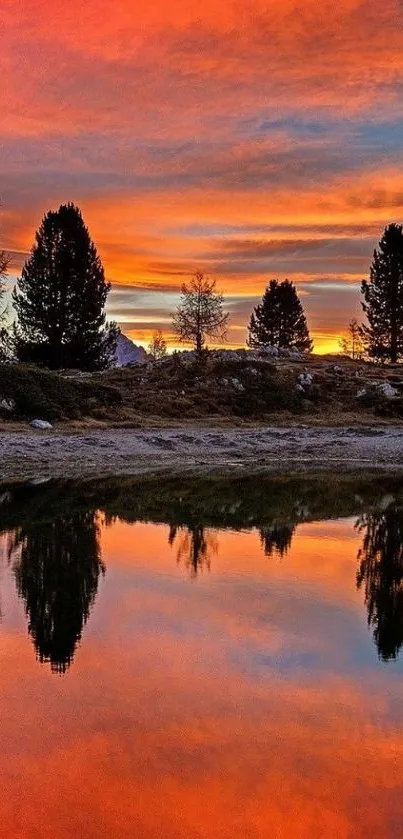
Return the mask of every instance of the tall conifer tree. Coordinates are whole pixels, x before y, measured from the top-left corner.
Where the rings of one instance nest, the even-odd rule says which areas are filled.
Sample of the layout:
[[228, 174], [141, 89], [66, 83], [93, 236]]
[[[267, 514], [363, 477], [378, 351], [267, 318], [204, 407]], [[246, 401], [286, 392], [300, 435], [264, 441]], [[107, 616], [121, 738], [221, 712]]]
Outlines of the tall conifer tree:
[[403, 226], [391, 223], [385, 230], [378, 247], [374, 252], [373, 260], [370, 270], [370, 279], [362, 282], [361, 291], [364, 299], [362, 306], [367, 318], [368, 324], [363, 327], [363, 335], [368, 355], [374, 359], [396, 363], [403, 355]]
[[103, 267], [78, 207], [70, 203], [59, 207], [59, 211], [51, 211], [46, 214], [36, 235], [36, 240], [13, 294], [13, 300], [18, 318], [15, 334], [16, 351], [20, 360], [31, 361], [56, 369], [67, 367], [89, 370], [103, 369], [108, 364], [114, 349], [118, 332], [116, 325], [106, 326], [104, 308], [110, 285], [105, 279]]
[[300, 351], [312, 351], [312, 345], [306, 319], [302, 305], [294, 285], [288, 279], [281, 282], [277, 280], [272, 280], [266, 289], [261, 303], [255, 309], [250, 318], [248, 344], [251, 348], [258, 348], [265, 345], [269, 345], [281, 348], [296, 349]]

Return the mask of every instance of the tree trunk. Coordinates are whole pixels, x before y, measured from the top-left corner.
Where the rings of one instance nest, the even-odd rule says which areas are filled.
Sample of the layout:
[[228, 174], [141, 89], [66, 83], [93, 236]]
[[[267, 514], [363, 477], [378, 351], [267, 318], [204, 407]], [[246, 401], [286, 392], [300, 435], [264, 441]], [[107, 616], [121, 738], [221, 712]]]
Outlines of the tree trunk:
[[397, 363], [398, 357], [398, 327], [397, 320], [396, 316], [392, 318], [391, 329], [390, 359], [391, 363]]
[[196, 350], [199, 355], [201, 355], [203, 348], [203, 340], [201, 332], [198, 332], [196, 336]]

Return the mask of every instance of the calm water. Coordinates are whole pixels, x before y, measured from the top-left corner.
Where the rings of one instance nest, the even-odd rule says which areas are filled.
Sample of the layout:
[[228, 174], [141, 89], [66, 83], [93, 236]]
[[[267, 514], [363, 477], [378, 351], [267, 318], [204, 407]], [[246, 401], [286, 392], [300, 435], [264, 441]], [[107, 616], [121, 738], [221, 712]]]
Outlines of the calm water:
[[64, 486], [3, 487], [0, 500], [0, 606], [0, 703], [1, 837], [61, 838], [218, 839], [253, 838], [298, 839], [401, 836], [403, 811], [403, 583], [403, 481], [393, 478], [345, 480], [333, 476], [314, 481], [282, 480], [189, 483]]

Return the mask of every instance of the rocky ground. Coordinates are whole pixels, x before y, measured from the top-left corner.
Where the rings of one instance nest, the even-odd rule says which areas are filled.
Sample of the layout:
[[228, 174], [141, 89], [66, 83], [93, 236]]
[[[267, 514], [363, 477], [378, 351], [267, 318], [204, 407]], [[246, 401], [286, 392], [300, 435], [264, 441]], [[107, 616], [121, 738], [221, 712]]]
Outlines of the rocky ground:
[[65, 423], [143, 428], [184, 424], [219, 426], [266, 425], [321, 425], [325, 426], [390, 423], [395, 426], [403, 416], [403, 380], [402, 365], [376, 365], [338, 357], [320, 357], [282, 351], [281, 355], [258, 351], [210, 351], [199, 359], [192, 353], [175, 354], [155, 363], [149, 362], [93, 374], [76, 371], [51, 372], [23, 364], [0, 364], [0, 421], [7, 424], [38, 419], [54, 424]]
[[203, 473], [214, 471], [234, 472], [251, 474], [256, 471], [315, 470], [332, 469], [341, 471], [380, 469], [387, 470], [403, 469], [403, 429], [394, 426], [380, 427], [267, 427], [232, 429], [215, 428], [123, 429], [107, 429], [76, 432], [54, 430], [45, 432], [29, 429], [0, 432], [0, 479], [26, 479], [40, 481], [48, 477], [75, 478], [106, 475], [167, 474], [188, 472]]

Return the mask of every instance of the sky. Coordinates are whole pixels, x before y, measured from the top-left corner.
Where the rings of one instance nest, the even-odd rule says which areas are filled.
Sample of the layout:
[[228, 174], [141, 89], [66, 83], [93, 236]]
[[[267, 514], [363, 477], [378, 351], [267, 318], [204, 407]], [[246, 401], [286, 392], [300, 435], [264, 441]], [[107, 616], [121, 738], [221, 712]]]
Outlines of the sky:
[[0, 245], [12, 255], [11, 283], [26, 258], [43, 214], [69, 200], [79, 204], [113, 286], [107, 311], [136, 342], [146, 344], [154, 330], [160, 327], [173, 346], [170, 314], [178, 303], [181, 285], [198, 269], [217, 282], [231, 316], [228, 345], [244, 346], [249, 317], [270, 279], [287, 277], [297, 283], [317, 352], [338, 350], [338, 340], [351, 317], [360, 316], [359, 284], [368, 271], [374, 248], [387, 222], [403, 220], [403, 0], [262, 0], [150, 0], [146, 3], [126, 0], [0, 0], [0, 105], [3, 116], [0, 144]]

